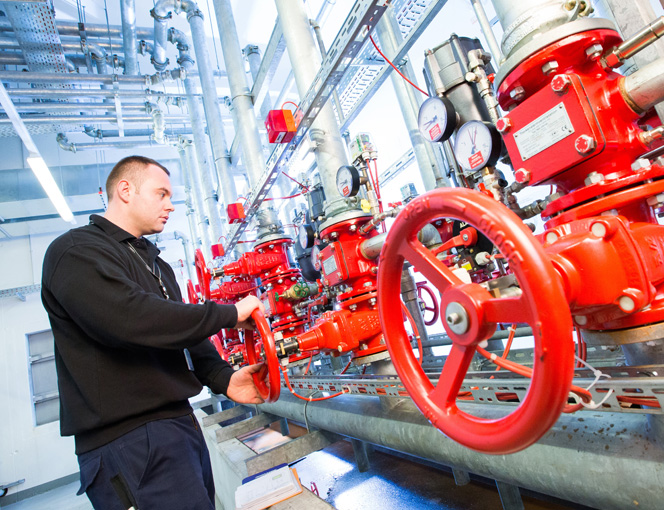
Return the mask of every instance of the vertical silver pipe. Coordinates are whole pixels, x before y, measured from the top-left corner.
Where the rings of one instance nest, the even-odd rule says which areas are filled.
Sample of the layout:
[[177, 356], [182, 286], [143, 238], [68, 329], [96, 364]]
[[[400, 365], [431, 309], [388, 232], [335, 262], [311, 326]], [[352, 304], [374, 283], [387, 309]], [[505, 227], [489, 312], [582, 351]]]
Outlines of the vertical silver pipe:
[[197, 9], [187, 12], [187, 14], [191, 29], [192, 38], [203, 95], [203, 103], [214, 160], [215, 168], [216, 168], [224, 204], [227, 205], [237, 200], [237, 193], [235, 183], [231, 174], [227, 148], [221, 117], [216, 87], [213, 74], [213, 68], [209, 57], [202, 13]]
[[180, 165], [183, 176], [185, 196], [186, 215], [188, 220], [190, 235], [194, 249], [199, 246], [202, 236], [199, 231], [196, 219], [196, 207], [194, 203], [194, 193], [192, 181], [192, 169], [187, 158], [185, 148], [191, 145], [191, 141], [180, 137], [177, 147], [180, 160]]
[[[394, 71], [391, 75], [391, 80], [396, 93], [400, 109], [409, 134], [412, 146], [424, 185], [426, 192], [436, 188], [436, 161], [432, 148], [426, 146], [431, 144], [422, 137], [419, 131], [417, 119], [421, 102], [420, 97], [425, 97], [417, 91]], [[394, 11], [391, 6], [376, 26], [377, 32], [383, 50], [388, 57], [395, 54], [399, 44], [400, 33], [398, 35], [394, 25]], [[411, 65], [408, 63], [399, 70], [410, 78], [414, 76]]]
[[168, 21], [172, 16], [170, 11], [167, 11], [165, 15], [161, 15], [157, 10], [157, 6], [150, 12], [154, 20], [154, 42], [151, 62], [157, 71], [164, 71], [168, 65], [169, 60], [166, 56], [167, 33], [168, 27]]
[[[224, 234], [213, 180], [214, 169], [208, 156], [207, 147], [208, 138], [205, 133], [202, 108], [199, 99], [193, 96], [194, 90], [194, 85], [191, 78], [186, 78], [184, 82], [188, 105], [196, 154], [198, 172], [192, 172], [193, 177], [198, 179], [199, 189], [195, 192], [202, 200], [196, 207], [204, 206], [199, 211], [205, 210], [207, 214], [210, 228], [210, 234], [215, 241]], [[193, 184], [197, 185], [195, 179]]]
[[137, 45], [136, 22], [135, 0], [121, 0], [121, 19], [123, 40], [123, 44], [125, 60], [125, 74], [130, 75], [139, 75], [139, 69], [137, 56], [138, 50]]
[[185, 257], [185, 262], [188, 278], [188, 279], [195, 283], [195, 279], [192, 271], [193, 267], [192, 259], [193, 261], [193, 253], [191, 253], [192, 247], [193, 249], [193, 244], [190, 244], [189, 240], [182, 232], [178, 231], [174, 231], [174, 238], [181, 241]]
[[219, 31], [222, 50], [229, 83], [232, 104], [236, 114], [237, 121], [235, 125], [236, 135], [240, 137], [244, 164], [251, 186], [256, 184], [265, 170], [265, 160], [263, 156], [263, 147], [260, 139], [257, 122], [252, 100], [246, 79], [243, 60], [230, 0], [215, 0], [214, 5]]
[[[207, 208], [204, 202], [204, 197], [202, 187], [201, 174], [195, 170], [200, 168], [200, 164], [197, 159], [194, 145], [188, 144], [185, 148], [185, 155], [188, 165], [191, 170], [190, 174], [191, 180], [193, 204], [196, 214], [196, 220], [200, 234], [200, 241], [203, 253], [208, 257], [211, 253], [210, 225], [205, 212]], [[218, 237], [214, 239], [215, 244]]]
[[496, 39], [489, 20], [487, 16], [484, 8], [480, 0], [470, 0], [474, 10], [481, 29], [489, 46], [490, 51], [493, 57], [493, 61], [496, 68], [498, 67], [502, 59], [502, 53], [499, 44]]
[[[305, 95], [321, 65], [321, 61], [311, 31], [308, 18], [303, 2], [290, 0], [275, 0], [279, 17], [298, 90], [301, 97]], [[336, 174], [339, 167], [348, 164], [344, 146], [331, 103], [327, 102], [320, 111], [310, 130], [312, 140], [317, 144], [315, 153], [322, 184], [326, 195], [326, 210], [330, 210], [331, 205], [335, 202], [339, 202], [342, 198], [336, 187]]]

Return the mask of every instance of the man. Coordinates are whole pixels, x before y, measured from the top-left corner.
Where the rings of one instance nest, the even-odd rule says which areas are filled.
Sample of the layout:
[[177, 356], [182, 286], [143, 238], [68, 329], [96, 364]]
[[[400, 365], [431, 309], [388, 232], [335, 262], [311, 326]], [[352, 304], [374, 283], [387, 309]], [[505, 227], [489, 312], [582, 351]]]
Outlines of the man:
[[71, 230], [53, 241], [46, 253], [43, 267], [42, 298], [53, 330], [60, 397], [62, 435], [74, 435], [80, 468], [81, 484], [79, 495], [85, 491], [97, 510], [136, 509], [210, 510], [214, 508], [214, 489], [207, 447], [187, 399], [198, 394], [204, 385], [240, 403], [262, 403], [251, 374], [262, 370], [259, 364], [236, 371], [217, 354], [207, 337], [226, 327], [251, 327], [251, 312], [264, 306], [253, 295], [233, 305], [220, 305], [210, 301], [200, 305], [184, 304], [172, 268], [158, 256], [159, 250], [142, 236], [162, 231], [173, 209], [169, 171], [156, 161], [140, 156], [125, 157], [113, 168], [107, 180], [108, 208], [104, 216], [92, 215], [89, 225]]

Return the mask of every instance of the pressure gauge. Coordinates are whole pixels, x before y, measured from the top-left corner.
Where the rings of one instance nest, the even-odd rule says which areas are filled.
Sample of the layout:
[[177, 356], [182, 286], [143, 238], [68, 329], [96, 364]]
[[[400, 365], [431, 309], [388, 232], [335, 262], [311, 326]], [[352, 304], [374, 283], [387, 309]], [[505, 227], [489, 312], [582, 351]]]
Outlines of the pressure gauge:
[[360, 188], [360, 172], [353, 166], [341, 166], [338, 170], [336, 178], [337, 190], [342, 196], [346, 198], [354, 196], [357, 194]]
[[303, 224], [299, 229], [298, 238], [300, 245], [303, 250], [310, 248], [314, 245], [315, 238], [315, 234], [314, 230], [312, 226], [307, 224]]
[[500, 135], [496, 129], [492, 124], [480, 121], [469, 121], [461, 126], [457, 132], [455, 139], [454, 152], [456, 158], [460, 166], [467, 172], [474, 172], [486, 166], [493, 166], [498, 160], [502, 151], [502, 140]]
[[311, 261], [312, 264], [315, 270], [320, 272], [321, 270], [321, 261], [319, 258], [320, 250], [319, 245], [315, 244], [312, 248], [310, 257]]
[[421, 134], [424, 138], [432, 142], [442, 142], [450, 138], [457, 126], [457, 116], [453, 105], [446, 97], [431, 97], [422, 103], [418, 116], [418, 127]]

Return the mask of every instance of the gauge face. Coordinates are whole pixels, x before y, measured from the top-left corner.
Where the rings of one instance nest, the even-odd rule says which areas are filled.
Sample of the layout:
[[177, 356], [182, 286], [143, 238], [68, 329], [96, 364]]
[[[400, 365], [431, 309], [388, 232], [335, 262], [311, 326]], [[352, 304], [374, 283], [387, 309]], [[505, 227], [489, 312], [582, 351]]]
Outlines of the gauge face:
[[298, 234], [298, 238], [300, 245], [302, 249], [306, 249], [312, 247], [314, 242], [314, 231], [311, 225], [305, 224], [300, 227]]
[[320, 249], [318, 245], [314, 245], [312, 248], [311, 253], [311, 261], [313, 266], [315, 270], [320, 272], [321, 268], [321, 262], [319, 258]]
[[452, 104], [447, 98], [431, 97], [424, 101], [420, 108], [418, 116], [418, 127], [421, 134], [424, 138], [432, 142], [441, 142], [449, 139], [457, 125], [457, 118], [456, 113]]
[[354, 196], [358, 193], [360, 186], [360, 175], [358, 170], [353, 166], [341, 166], [337, 172], [336, 181], [337, 187], [339, 194], [346, 198]]
[[467, 172], [474, 172], [486, 166], [491, 166], [496, 163], [500, 155], [502, 147], [500, 135], [493, 125], [480, 121], [470, 121], [462, 125], [459, 129], [456, 135], [454, 147], [454, 154], [460, 166]]

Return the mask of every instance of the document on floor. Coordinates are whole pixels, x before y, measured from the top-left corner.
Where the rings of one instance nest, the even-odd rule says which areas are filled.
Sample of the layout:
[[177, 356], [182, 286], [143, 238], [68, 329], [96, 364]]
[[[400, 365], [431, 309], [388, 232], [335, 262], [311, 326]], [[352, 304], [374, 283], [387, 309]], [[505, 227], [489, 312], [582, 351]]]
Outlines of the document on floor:
[[285, 466], [268, 471], [254, 478], [248, 480], [237, 488], [235, 495], [236, 510], [261, 510], [296, 495], [301, 493], [303, 489], [297, 474], [296, 470], [286, 465]]

